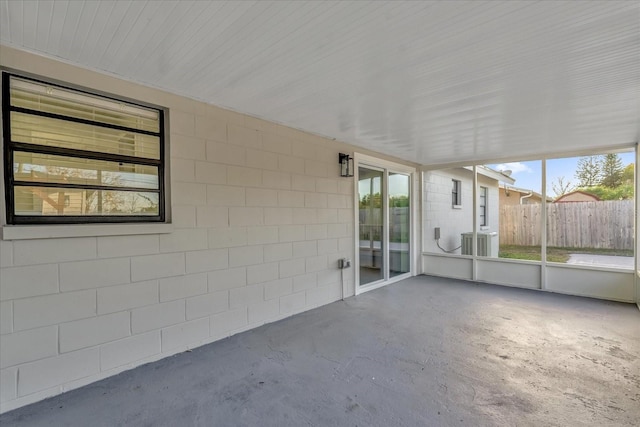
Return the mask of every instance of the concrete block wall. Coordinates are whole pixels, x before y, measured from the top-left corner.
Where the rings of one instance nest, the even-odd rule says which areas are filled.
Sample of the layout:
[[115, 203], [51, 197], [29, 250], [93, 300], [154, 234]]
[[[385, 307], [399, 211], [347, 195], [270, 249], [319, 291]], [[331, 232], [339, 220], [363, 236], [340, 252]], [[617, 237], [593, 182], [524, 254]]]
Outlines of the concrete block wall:
[[[423, 249], [425, 252], [444, 253], [437, 245], [434, 235], [434, 227], [440, 227], [441, 231], [440, 244], [444, 249], [451, 250], [460, 246], [461, 233], [473, 231], [473, 172], [462, 168], [454, 168], [450, 169], [424, 172], [423, 183], [424, 192], [423, 205], [424, 213], [423, 217], [424, 221]], [[460, 208], [452, 208], [452, 179], [460, 180], [462, 188], [462, 203]], [[459, 248], [453, 253], [460, 254]]]
[[[434, 236], [434, 227], [441, 227], [440, 246], [448, 250], [456, 248], [461, 244], [461, 234], [473, 231], [473, 172], [463, 168], [451, 168], [424, 172], [423, 179], [424, 196], [423, 200], [424, 222], [423, 248], [425, 252], [444, 253], [437, 245]], [[488, 187], [488, 227], [478, 227], [478, 231], [487, 232], [499, 232], [499, 195], [498, 181], [478, 174], [478, 185]], [[462, 187], [462, 203], [459, 209], [452, 207], [452, 179], [460, 180]], [[498, 236], [492, 240], [494, 247], [491, 252], [497, 255], [498, 247]], [[459, 248], [453, 254], [461, 254]]]
[[[121, 235], [107, 232], [89, 236], [0, 241], [0, 411], [6, 411], [99, 380], [118, 372], [244, 331], [354, 294], [353, 269], [346, 271], [344, 285], [336, 263], [340, 257], [354, 258], [354, 178], [339, 178], [338, 152], [353, 152], [353, 147], [289, 128], [3, 46], [0, 53], [2, 66], [169, 108], [172, 232]], [[74, 226], [60, 226], [55, 234], [74, 233]]]

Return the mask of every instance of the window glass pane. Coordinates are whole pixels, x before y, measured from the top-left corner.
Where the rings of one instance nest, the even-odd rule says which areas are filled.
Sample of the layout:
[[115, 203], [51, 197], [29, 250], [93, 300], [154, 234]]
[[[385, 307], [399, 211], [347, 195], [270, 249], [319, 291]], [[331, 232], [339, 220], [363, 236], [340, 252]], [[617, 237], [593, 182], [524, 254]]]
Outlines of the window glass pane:
[[57, 147], [108, 153], [155, 159], [160, 159], [160, 142], [158, 137], [89, 125], [12, 112], [11, 117], [11, 135], [13, 141]]
[[461, 199], [461, 183], [459, 180], [453, 179], [452, 182], [452, 205], [457, 206], [458, 206], [462, 204]]
[[122, 187], [130, 187], [158, 189], [158, 167], [150, 166], [75, 158], [35, 153], [14, 152], [14, 180], [19, 181], [73, 184], [80, 185], [102, 185]]
[[481, 186], [479, 193], [479, 225], [482, 227], [487, 226], [487, 198], [488, 188]]
[[[428, 252], [471, 255], [472, 244], [467, 244], [468, 236], [473, 235], [473, 166], [437, 170], [424, 172], [423, 177], [425, 220], [423, 238], [423, 249]], [[458, 192], [458, 203], [453, 203], [456, 185]]]
[[359, 286], [384, 279], [384, 259], [383, 252], [385, 235], [383, 221], [383, 179], [384, 175], [382, 171], [361, 166], [358, 170], [359, 216]]
[[159, 115], [158, 111], [102, 97], [94, 96], [77, 91], [37, 82], [11, 77], [11, 105], [24, 108], [110, 124], [154, 132], [159, 132]]
[[[20, 224], [48, 222], [29, 218], [37, 216], [97, 216], [122, 217], [116, 222], [127, 222], [131, 216], [149, 217], [147, 221], [164, 221], [159, 204], [164, 198], [162, 191], [163, 167], [161, 111], [97, 94], [93, 94], [3, 73], [3, 80], [9, 84], [7, 111], [2, 111], [8, 119], [7, 145], [12, 163], [13, 179], [5, 182], [5, 191], [11, 207], [7, 216], [11, 223]], [[58, 218], [50, 222], [67, 223], [84, 221], [74, 218], [62, 220]], [[25, 148], [26, 144], [38, 147]]]
[[111, 216], [128, 215], [142, 215], [157, 216], [159, 212], [159, 193], [100, 190], [82, 190], [63, 188], [35, 187], [27, 187], [17, 186], [15, 190], [15, 215], [43, 216], [52, 215], [73, 215], [78, 216], [101, 215]]
[[389, 172], [388, 176], [389, 236], [389, 276], [393, 277], [410, 271], [410, 193], [410, 175]]
[[554, 262], [610, 268], [632, 269], [634, 264], [634, 180], [635, 158], [634, 153], [630, 151], [618, 153], [604, 153], [588, 156], [552, 159], [547, 161], [547, 191], [554, 201], [548, 204], [547, 215], [547, 261]]

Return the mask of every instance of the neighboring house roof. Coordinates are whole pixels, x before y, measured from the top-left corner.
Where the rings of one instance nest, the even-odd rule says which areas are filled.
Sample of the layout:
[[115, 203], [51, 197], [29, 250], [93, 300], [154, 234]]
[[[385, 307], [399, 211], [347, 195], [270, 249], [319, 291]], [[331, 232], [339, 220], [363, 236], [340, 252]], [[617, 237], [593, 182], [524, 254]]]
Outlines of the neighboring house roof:
[[[534, 196], [542, 200], [542, 194], [532, 190], [528, 189], [520, 188], [512, 186], [508, 186], [504, 184], [500, 184], [498, 188], [503, 189], [506, 191], [512, 191], [517, 192], [523, 194], [530, 194], [530, 193]], [[546, 200], [548, 201], [546, 202], [553, 202], [553, 199], [551, 197], [547, 196]]]
[[593, 194], [580, 190], [576, 190], [569, 193], [563, 195], [556, 199], [554, 203], [578, 202], [581, 201], [600, 201], [601, 199], [597, 196]]

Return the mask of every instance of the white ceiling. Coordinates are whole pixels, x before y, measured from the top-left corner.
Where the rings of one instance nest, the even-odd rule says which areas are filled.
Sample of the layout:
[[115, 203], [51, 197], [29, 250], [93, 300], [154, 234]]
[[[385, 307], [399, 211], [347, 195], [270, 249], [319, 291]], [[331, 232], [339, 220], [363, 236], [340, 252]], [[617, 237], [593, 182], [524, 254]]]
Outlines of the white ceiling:
[[637, 142], [640, 131], [640, 2], [496, 2], [386, 2], [342, 1], [338, 2], [78, 1], [0, 1], [0, 43], [51, 56], [91, 69], [104, 71], [138, 82], [427, 165], [466, 161], [527, 157], [535, 155]]

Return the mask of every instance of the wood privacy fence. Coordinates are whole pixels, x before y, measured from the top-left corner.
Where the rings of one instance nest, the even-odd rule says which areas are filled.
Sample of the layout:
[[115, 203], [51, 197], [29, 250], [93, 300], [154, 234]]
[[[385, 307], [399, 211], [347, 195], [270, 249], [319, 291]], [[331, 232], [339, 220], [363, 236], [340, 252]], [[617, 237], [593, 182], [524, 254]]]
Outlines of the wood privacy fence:
[[[634, 242], [634, 200], [623, 200], [621, 201], [610, 201], [555, 203], [547, 203], [547, 246], [574, 248], [624, 249], [632, 251]], [[536, 246], [541, 245], [541, 224], [542, 204], [529, 204], [527, 205], [504, 205], [500, 207], [500, 244]]]

